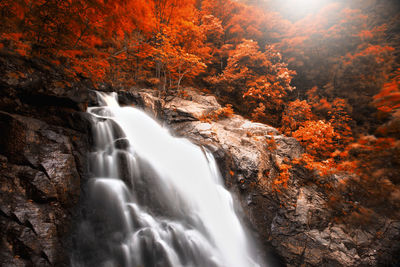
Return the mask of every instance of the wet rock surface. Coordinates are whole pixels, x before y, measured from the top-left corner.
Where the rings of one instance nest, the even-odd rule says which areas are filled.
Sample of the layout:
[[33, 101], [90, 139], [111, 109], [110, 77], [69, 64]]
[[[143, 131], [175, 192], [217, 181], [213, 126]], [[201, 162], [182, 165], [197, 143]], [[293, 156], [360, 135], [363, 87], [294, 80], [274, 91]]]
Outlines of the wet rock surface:
[[68, 266], [68, 235], [70, 231], [74, 208], [79, 200], [81, 182], [87, 175], [85, 160], [88, 147], [88, 129], [87, 116], [85, 112], [89, 85], [82, 81], [67, 78], [63, 72], [45, 62], [35, 61], [9, 55], [0, 55], [0, 193], [1, 197], [0, 208], [0, 266]]
[[[296, 266], [395, 266], [399, 259], [398, 253], [400, 248], [400, 222], [381, 217], [368, 227], [351, 226], [333, 222], [332, 215], [327, 207], [327, 198], [315, 184], [309, 182], [305, 173], [300, 169], [295, 169], [294, 174], [288, 182], [288, 188], [278, 192], [274, 190], [273, 183], [278, 171], [278, 164], [300, 156], [303, 150], [295, 139], [281, 135], [275, 128], [265, 125], [251, 122], [238, 115], [217, 121], [202, 122], [198, 119], [201, 115], [221, 107], [213, 96], [204, 95], [188, 88], [186, 99], [174, 98], [166, 101], [158, 99], [153, 91], [144, 91], [120, 95], [120, 99], [125, 99], [128, 94], [133, 102], [166, 123], [175, 135], [188, 138], [210, 150], [217, 160], [227, 187], [236, 192], [246, 215], [244, 219], [259, 236], [258, 237], [267, 249], [272, 247], [272, 251], [279, 255], [280, 260], [273, 263], [277, 265]], [[276, 149], [269, 148], [266, 141], [273, 137], [277, 145]]]

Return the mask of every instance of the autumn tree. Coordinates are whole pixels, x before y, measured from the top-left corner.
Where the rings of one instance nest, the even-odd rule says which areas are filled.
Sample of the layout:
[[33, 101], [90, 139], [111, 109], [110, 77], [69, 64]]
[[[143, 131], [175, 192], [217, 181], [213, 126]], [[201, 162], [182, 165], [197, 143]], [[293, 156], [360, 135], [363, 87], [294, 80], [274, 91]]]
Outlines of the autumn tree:
[[223, 65], [224, 59], [228, 57], [224, 52], [224, 47], [223, 49], [224, 41], [223, 37], [224, 35], [224, 30], [222, 26], [221, 20], [209, 14], [204, 14], [201, 18], [201, 29], [203, 33], [205, 38], [204, 45], [209, 49], [209, 53], [210, 57], [207, 65], [208, 71], [206, 72], [210, 75], [216, 75], [217, 73], [221, 73], [224, 67]]
[[155, 48], [155, 56], [160, 65], [163, 79], [163, 91], [166, 91], [167, 87], [171, 87], [175, 86], [178, 91], [182, 80], [185, 76], [192, 78], [196, 76], [205, 69], [205, 65], [202, 61], [201, 57], [193, 53], [189, 53], [185, 48], [179, 45], [179, 39], [175, 38], [178, 34], [177, 29], [168, 32], [164, 32], [164, 35], [160, 35], [161, 40], [160, 45]]
[[54, 1], [36, 1], [22, 0], [20, 1], [2, 1], [0, 7], [3, 21], [8, 21], [1, 26], [3, 44], [9, 49], [14, 50], [25, 56], [38, 56], [48, 58], [58, 64], [62, 63], [69, 66], [73, 73], [92, 78], [94, 81], [103, 79], [109, 64], [108, 60], [110, 54], [107, 48], [111, 46], [107, 39], [116, 38], [122, 38], [121, 31], [117, 29], [126, 19], [132, 6], [127, 5], [128, 1]]
[[261, 52], [256, 42], [251, 40], [244, 40], [230, 54], [227, 65], [222, 74], [217, 76], [212, 77], [208, 80], [214, 87], [217, 94], [234, 103], [239, 110], [257, 120], [277, 125], [280, 120], [280, 115], [283, 109], [284, 99], [288, 91], [295, 89], [289, 85], [294, 72], [288, 69], [282, 61], [280, 54], [272, 46], [267, 46], [264, 52]]
[[285, 108], [282, 117], [281, 127], [281, 131], [287, 135], [291, 135], [293, 131], [294, 132], [307, 121], [313, 120], [316, 116], [312, 113], [311, 106], [305, 100], [301, 101], [297, 99], [289, 103]]

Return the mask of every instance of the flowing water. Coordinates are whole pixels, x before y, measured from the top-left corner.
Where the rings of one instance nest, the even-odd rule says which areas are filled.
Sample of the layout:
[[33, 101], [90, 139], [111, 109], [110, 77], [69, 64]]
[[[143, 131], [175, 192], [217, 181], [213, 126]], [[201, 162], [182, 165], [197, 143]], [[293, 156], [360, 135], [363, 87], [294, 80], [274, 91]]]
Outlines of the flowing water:
[[120, 107], [114, 94], [108, 95], [98, 93], [100, 107], [88, 107], [88, 112], [93, 115], [93, 130], [95, 147], [90, 157], [90, 170], [93, 175], [87, 186], [87, 198], [77, 236], [77, 251], [72, 254], [72, 266], [132, 266], [151, 267], [155, 266], [244, 267], [261, 266], [252, 254], [254, 250], [234, 210], [232, 196], [223, 186], [216, 162], [210, 153], [184, 139], [171, 136], [169, 132], [141, 110], [130, 107]]

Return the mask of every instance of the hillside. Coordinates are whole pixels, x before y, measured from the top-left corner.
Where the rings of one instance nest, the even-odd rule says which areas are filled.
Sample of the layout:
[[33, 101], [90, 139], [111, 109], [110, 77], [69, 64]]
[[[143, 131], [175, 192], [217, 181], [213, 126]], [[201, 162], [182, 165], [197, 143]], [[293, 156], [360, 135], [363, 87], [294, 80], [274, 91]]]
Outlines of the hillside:
[[66, 266], [70, 264], [69, 251], [80, 243], [75, 231], [85, 209], [87, 182], [94, 177], [88, 154], [94, 150], [93, 119], [86, 109], [100, 104], [95, 92], [117, 92], [121, 105], [142, 108], [168, 128], [174, 136], [182, 136], [212, 152], [226, 185], [237, 197], [237, 213], [261, 245], [256, 253], [279, 264], [291, 266], [395, 266], [399, 264], [400, 204], [400, 23], [400, 4], [394, 0], [347, 1], [341, 0], [276, 1], [159, 0], [145, 1], [134, 0], [8, 1], [0, 2], [0, 73], [0, 131], [0, 157], [2, 172], [1, 220], [2, 244], [0, 263], [6, 266]]

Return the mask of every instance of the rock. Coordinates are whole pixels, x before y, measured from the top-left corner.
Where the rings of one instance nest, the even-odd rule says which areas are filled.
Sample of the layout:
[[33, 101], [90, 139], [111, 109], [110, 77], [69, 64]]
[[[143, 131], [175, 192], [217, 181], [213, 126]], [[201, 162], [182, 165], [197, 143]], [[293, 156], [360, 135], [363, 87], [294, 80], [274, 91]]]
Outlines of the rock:
[[46, 175], [44, 172], [40, 171], [27, 167], [22, 167], [20, 172], [21, 182], [25, 184], [25, 188], [29, 197], [33, 200], [39, 203], [45, 202], [49, 202], [58, 198], [56, 187]]
[[200, 132], [204, 131], [208, 131], [211, 130], [212, 126], [210, 123], [201, 123], [196, 125], [196, 130], [198, 130]]
[[145, 110], [149, 114], [155, 117], [162, 117], [164, 111], [161, 107], [164, 105], [164, 101], [157, 97], [157, 92], [152, 90], [144, 90], [138, 91], [118, 91], [118, 100], [121, 105], [131, 105], [136, 106]]
[[130, 144], [128, 139], [124, 138], [120, 138], [116, 140], [115, 139], [114, 145], [116, 149], [118, 149], [125, 150], [129, 148]]
[[72, 145], [67, 136], [57, 133], [57, 128], [51, 129], [52, 128], [44, 122], [34, 119], [18, 115], [14, 115], [0, 111], [0, 131], [5, 134], [0, 143], [3, 153], [8, 159], [12, 163], [32, 166], [41, 172], [36, 173], [35, 177], [30, 177], [26, 179], [41, 187], [51, 193], [48, 197], [52, 198], [54, 188], [57, 192], [57, 198], [64, 204], [73, 203], [77, 201], [77, 197], [80, 191], [79, 178], [72, 150]]
[[[224, 177], [226, 186], [237, 193], [246, 216], [242, 219], [249, 224], [259, 235], [265, 249], [272, 248], [287, 266], [385, 266], [398, 261], [400, 224], [396, 221], [379, 224], [381, 229], [359, 229], [333, 222], [332, 215], [327, 207], [327, 197], [319, 187], [309, 183], [309, 179], [301, 168], [294, 168], [292, 177], [288, 182], [288, 187], [279, 193], [274, 190], [273, 182], [278, 172], [278, 164], [300, 157], [303, 151], [296, 139], [282, 135], [275, 128], [248, 120], [237, 115], [214, 122], [203, 123], [197, 119], [203, 114], [220, 107], [214, 97], [205, 95], [189, 88], [187, 99], [176, 97], [162, 104], [161, 110], [150, 112], [157, 115], [160, 120], [166, 121], [174, 134], [191, 139], [194, 143], [204, 146], [213, 153]], [[267, 147], [266, 140], [272, 138], [276, 141], [277, 149], [272, 150]], [[139, 98], [149, 94], [153, 96], [156, 94], [147, 91], [136, 93]], [[382, 233], [382, 237], [378, 240], [370, 231]], [[147, 107], [152, 109], [154, 103]], [[145, 101], [140, 102], [146, 105]]]
[[49, 68], [48, 63], [25, 59], [21, 57], [0, 54], [0, 131], [2, 135], [0, 142], [0, 243], [0, 266], [68, 266], [68, 238], [73, 218], [72, 214], [79, 200], [80, 184], [88, 177], [86, 163], [89, 141], [89, 118], [82, 112], [86, 109], [90, 86], [84, 81], [68, 81], [64, 72], [54, 67]]

